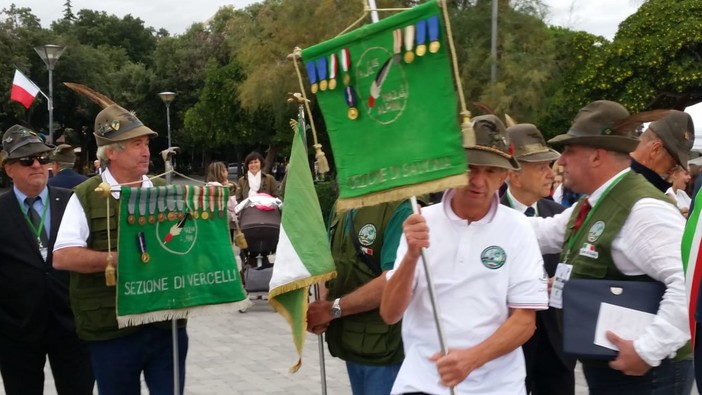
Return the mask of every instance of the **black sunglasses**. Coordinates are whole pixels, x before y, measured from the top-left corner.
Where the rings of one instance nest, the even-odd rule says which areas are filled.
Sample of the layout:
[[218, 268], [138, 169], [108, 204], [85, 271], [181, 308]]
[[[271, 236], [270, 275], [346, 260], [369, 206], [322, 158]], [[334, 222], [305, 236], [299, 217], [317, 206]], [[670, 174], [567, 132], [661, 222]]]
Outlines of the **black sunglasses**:
[[50, 163], [50, 156], [45, 154], [46, 155], [34, 156], [30, 156], [19, 158], [16, 161], [21, 165], [25, 167], [29, 167], [33, 165], [34, 161], [37, 160], [41, 165], [45, 165], [49, 163]]

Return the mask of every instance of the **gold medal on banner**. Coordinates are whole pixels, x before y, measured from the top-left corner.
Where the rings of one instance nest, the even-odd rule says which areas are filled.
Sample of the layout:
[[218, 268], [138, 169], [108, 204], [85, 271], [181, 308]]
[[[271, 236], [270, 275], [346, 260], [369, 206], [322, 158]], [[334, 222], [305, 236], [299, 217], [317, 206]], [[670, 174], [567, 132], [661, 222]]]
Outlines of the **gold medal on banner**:
[[183, 218], [184, 218], [185, 214], [182, 212], [178, 212], [177, 217], [179, 220]]
[[178, 215], [174, 212], [170, 212], [167, 214], [167, 218], [169, 221], [173, 221], [176, 220], [177, 216]]
[[148, 252], [143, 252], [141, 255], [141, 259], [142, 263], [147, 264], [150, 260], [150, 254], [149, 256]]
[[330, 79], [329, 82], [329, 88], [330, 90], [334, 90], [336, 88], [337, 84], [336, 79]]
[[323, 91], [327, 90], [328, 84], [327, 80], [321, 80], [319, 84], [319, 89]]
[[429, 50], [432, 53], [436, 53], [439, 51], [440, 47], [440, 43], [439, 41], [435, 41], [430, 43]]
[[146, 222], [147, 222], [145, 217], [141, 216], [140, 216], [138, 220], [139, 225], [142, 226], [146, 224]]
[[156, 221], [156, 219], [154, 215], [150, 215], [148, 218], [148, 223], [150, 224], [154, 224]]
[[413, 62], [415, 57], [413, 52], [411, 51], [406, 51], [403, 58], [405, 62], [409, 64]]
[[165, 214], [161, 213], [159, 213], [157, 217], [158, 218], [158, 222], [164, 222], [166, 218]]
[[416, 47], [416, 52], [417, 56], [421, 57], [425, 55], [426, 53], [426, 46], [423, 44], [421, 44]]
[[359, 114], [358, 108], [352, 107], [348, 109], [348, 113], [347, 114], [349, 119], [354, 120], [358, 118]]
[[131, 215], [128, 215], [127, 220], [128, 224], [133, 225], [136, 221], [135, 216], [133, 214], [129, 214]]
[[199, 213], [198, 211], [194, 211], [193, 210], [192, 215], [194, 219], [198, 219], [199, 217]]
[[203, 211], [201, 215], [201, 217], [203, 220], [207, 220], [209, 217], [209, 215], [207, 211]]

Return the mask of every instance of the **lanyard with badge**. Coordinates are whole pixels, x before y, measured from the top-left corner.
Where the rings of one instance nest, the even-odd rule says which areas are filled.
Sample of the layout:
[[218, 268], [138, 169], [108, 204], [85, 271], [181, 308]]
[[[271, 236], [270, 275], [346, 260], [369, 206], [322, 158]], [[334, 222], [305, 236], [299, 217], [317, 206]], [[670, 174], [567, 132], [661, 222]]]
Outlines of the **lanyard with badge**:
[[[572, 271], [573, 265], [567, 263], [573, 250], [575, 242], [579, 237], [581, 233], [589, 223], [593, 214], [612, 188], [617, 185], [628, 172], [621, 175], [616, 179], [607, 187], [575, 233], [571, 234], [566, 243], [567, 247], [563, 262], [559, 263], [554, 276], [554, 280], [549, 298], [549, 306], [556, 308], [562, 308], [563, 290], [565, 284], [570, 277]], [[594, 251], [594, 246], [589, 243], [586, 243], [580, 250], [580, 254], [592, 257], [596, 259], [596, 251]]]
[[48, 253], [48, 247], [43, 244], [40, 237], [42, 229], [43, 229], [46, 215], [48, 210], [48, 204], [44, 204], [44, 208], [38, 228], [36, 228], [29, 217], [29, 211], [33, 208], [30, 206], [24, 213], [25, 219], [34, 233], [39, 247], [40, 253], [44, 261], [48, 260], [47, 259]]

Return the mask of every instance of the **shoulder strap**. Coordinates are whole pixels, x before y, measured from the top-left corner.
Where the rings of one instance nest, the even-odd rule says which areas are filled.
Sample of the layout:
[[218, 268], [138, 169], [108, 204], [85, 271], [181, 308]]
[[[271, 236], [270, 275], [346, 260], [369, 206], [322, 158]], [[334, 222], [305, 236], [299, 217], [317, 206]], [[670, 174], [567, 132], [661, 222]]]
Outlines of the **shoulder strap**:
[[382, 272], [380, 264], [375, 261], [371, 257], [364, 253], [360, 246], [354, 224], [354, 213], [350, 211], [348, 220], [350, 221], [350, 229], [352, 233], [351, 237], [355, 248], [357, 257], [366, 264], [373, 273], [378, 277]]

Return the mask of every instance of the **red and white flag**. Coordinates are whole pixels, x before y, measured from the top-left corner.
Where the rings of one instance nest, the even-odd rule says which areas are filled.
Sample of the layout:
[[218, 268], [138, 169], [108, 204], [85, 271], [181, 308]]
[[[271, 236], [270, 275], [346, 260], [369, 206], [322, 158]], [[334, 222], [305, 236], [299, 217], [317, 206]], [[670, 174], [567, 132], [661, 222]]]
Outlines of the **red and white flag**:
[[18, 70], [15, 71], [15, 72], [11, 94], [11, 99], [20, 103], [28, 109], [30, 107], [40, 90], [35, 84]]

